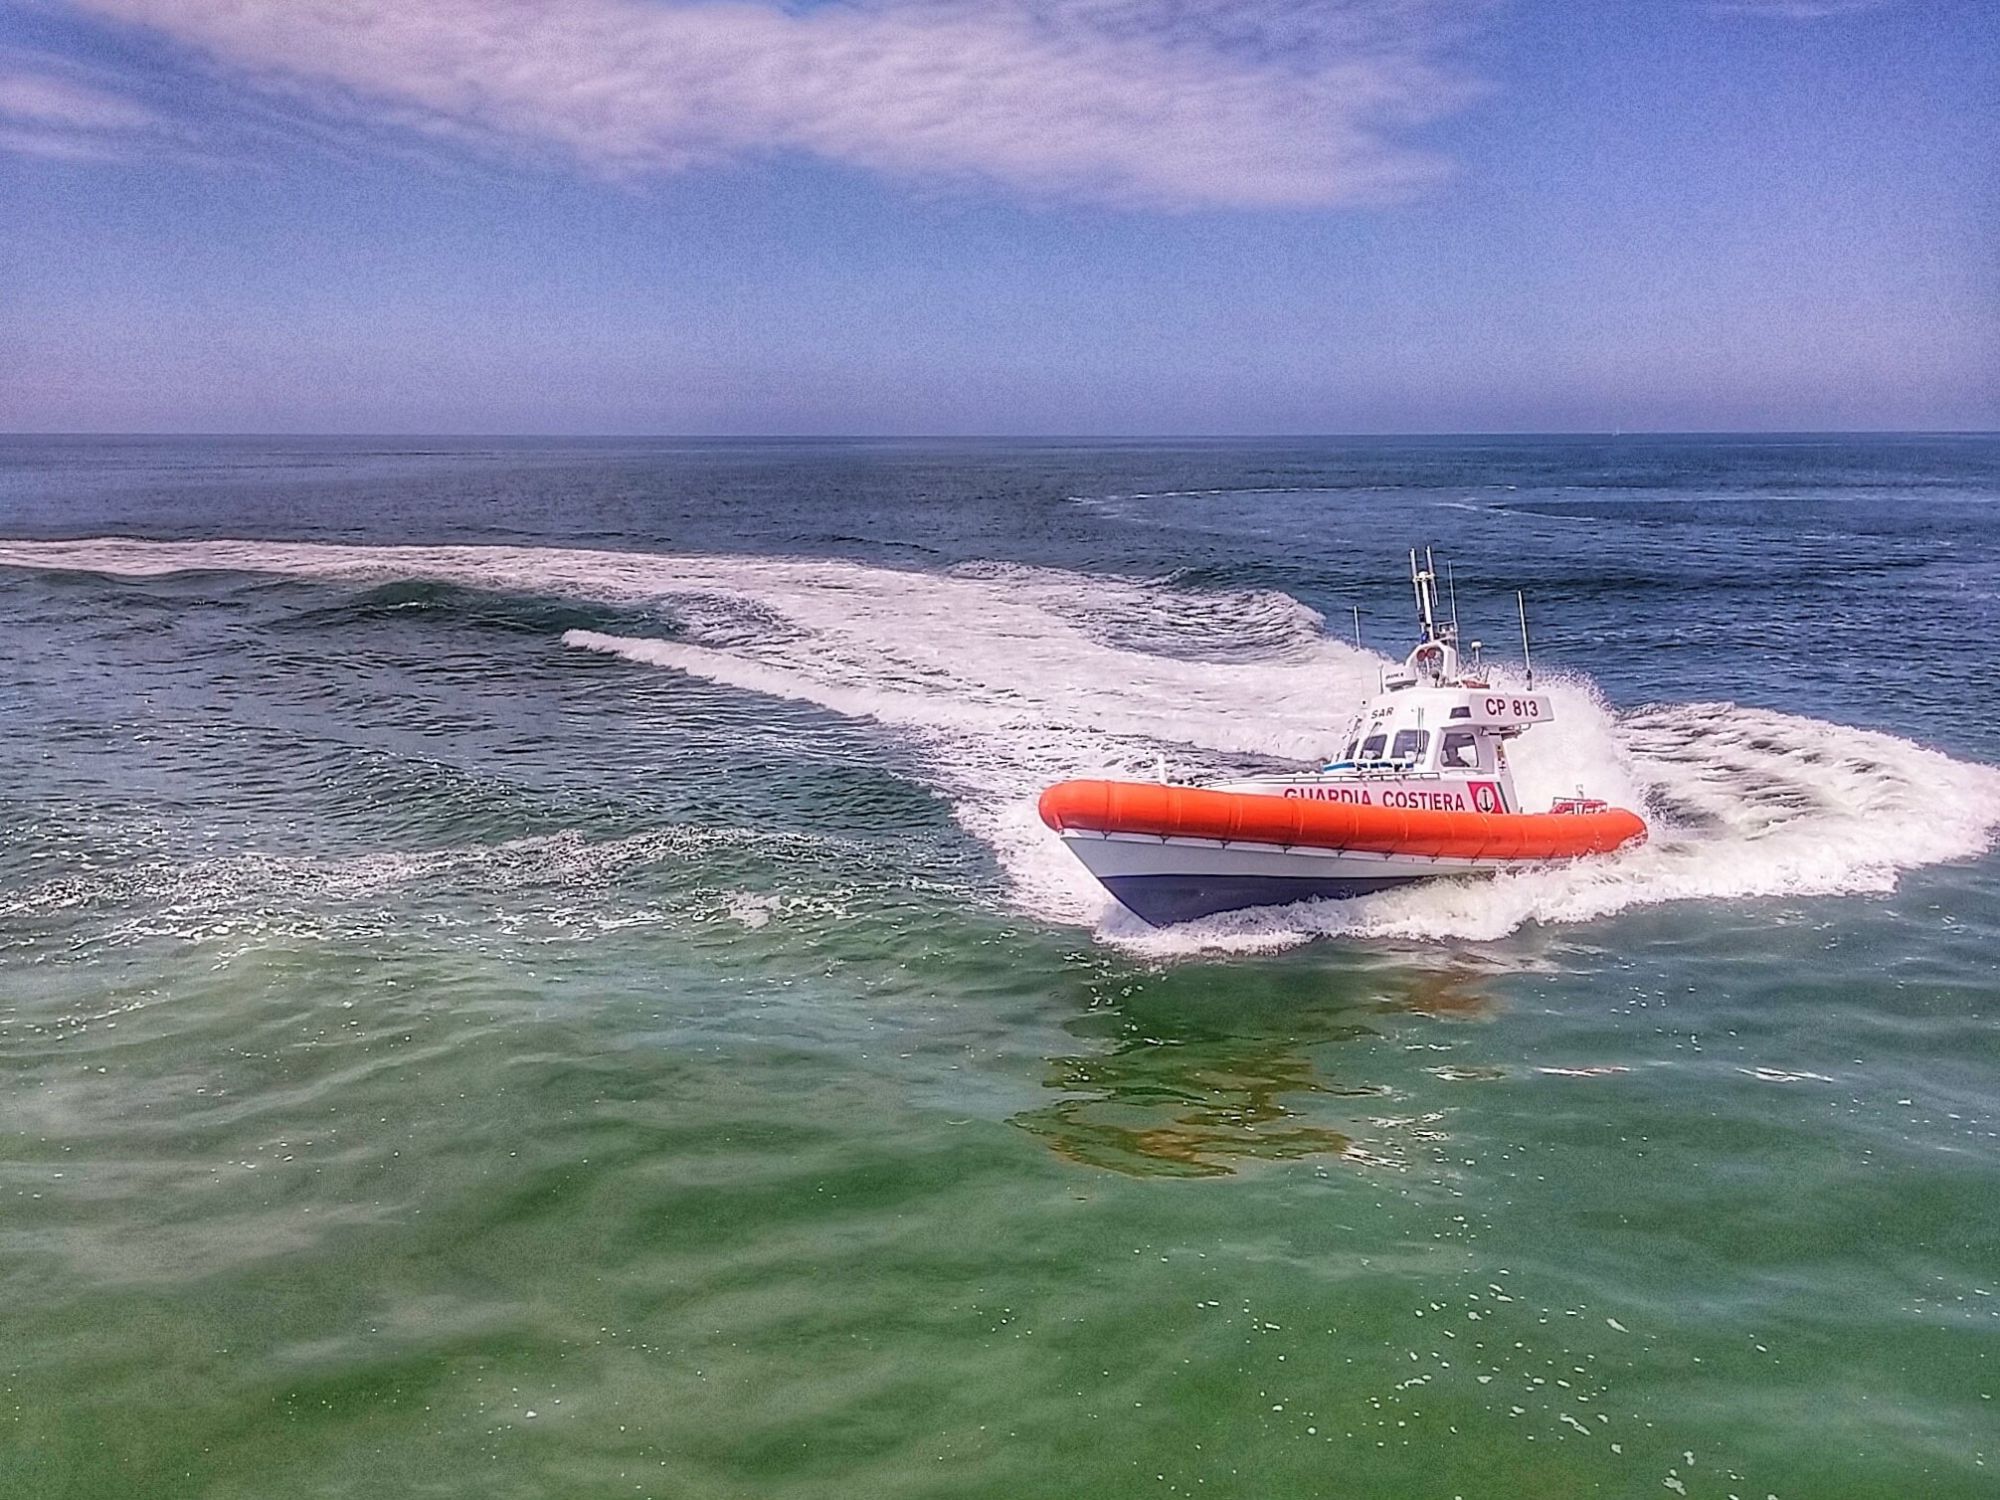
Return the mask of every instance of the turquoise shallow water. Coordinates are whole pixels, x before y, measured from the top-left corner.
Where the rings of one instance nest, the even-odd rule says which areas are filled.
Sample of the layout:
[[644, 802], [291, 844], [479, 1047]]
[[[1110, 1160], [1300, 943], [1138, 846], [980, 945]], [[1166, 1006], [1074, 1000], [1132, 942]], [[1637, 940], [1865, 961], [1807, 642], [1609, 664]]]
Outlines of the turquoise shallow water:
[[[2000, 1031], [2000, 743], [1990, 725], [1994, 442], [1878, 441], [1045, 446], [53, 443], [0, 444], [0, 704], [13, 731], [0, 746], [0, 1493], [40, 1495], [1967, 1495], [2000, 1489]], [[1082, 769], [1268, 764], [1309, 753], [1373, 662], [1337, 644], [1355, 602], [1371, 645], [1403, 643], [1396, 549], [1429, 537], [1460, 558], [1460, 606], [1501, 640], [1514, 583], [1527, 585], [1563, 717], [1522, 777], [1612, 783], [1656, 821], [1645, 856], [1598, 872], [1248, 918], [1160, 937], [1106, 913], [1032, 821], [1034, 787]]]

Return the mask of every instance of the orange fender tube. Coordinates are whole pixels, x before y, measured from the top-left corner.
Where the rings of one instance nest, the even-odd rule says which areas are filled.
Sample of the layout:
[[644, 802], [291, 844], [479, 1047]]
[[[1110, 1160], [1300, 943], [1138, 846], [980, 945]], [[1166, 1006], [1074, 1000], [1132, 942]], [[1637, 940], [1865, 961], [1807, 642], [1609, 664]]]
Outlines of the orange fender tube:
[[1078, 779], [1051, 786], [1040, 798], [1039, 814], [1051, 829], [1215, 840], [1473, 860], [1554, 860], [1606, 853], [1645, 837], [1646, 825], [1634, 812], [1613, 808], [1596, 812], [1535, 814], [1410, 810], [1161, 784]]

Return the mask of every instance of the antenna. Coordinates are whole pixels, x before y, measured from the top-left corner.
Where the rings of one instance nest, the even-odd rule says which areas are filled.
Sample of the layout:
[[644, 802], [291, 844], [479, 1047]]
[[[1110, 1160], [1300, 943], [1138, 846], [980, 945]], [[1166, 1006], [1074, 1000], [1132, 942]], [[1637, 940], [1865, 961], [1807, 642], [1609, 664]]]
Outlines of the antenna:
[[1525, 611], [1525, 600], [1524, 593], [1517, 590], [1517, 598], [1523, 645], [1524, 665], [1526, 669], [1527, 687], [1531, 692], [1535, 683], [1530, 650], [1528, 626]]
[[1424, 550], [1424, 563], [1420, 568], [1416, 549], [1411, 549], [1410, 556], [1413, 587], [1416, 599], [1421, 638], [1427, 642], [1437, 638], [1438, 633], [1434, 620], [1435, 607], [1434, 568], [1430, 548]]
[[1455, 642], [1458, 632], [1458, 614], [1456, 606], [1455, 581], [1451, 563], [1447, 560], [1447, 578], [1451, 620], [1452, 635]]
[[1358, 605], [1352, 606], [1354, 629], [1354, 641], [1357, 651], [1362, 650], [1362, 636], [1359, 611]]

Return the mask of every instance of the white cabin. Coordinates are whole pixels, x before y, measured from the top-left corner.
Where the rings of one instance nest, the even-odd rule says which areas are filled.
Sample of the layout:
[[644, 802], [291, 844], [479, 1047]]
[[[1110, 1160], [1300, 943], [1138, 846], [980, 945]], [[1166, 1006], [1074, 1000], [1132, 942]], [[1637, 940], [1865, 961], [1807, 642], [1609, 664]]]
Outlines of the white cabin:
[[1542, 693], [1493, 687], [1479, 661], [1479, 643], [1471, 643], [1472, 662], [1461, 662], [1455, 621], [1440, 623], [1435, 619], [1434, 574], [1428, 564], [1420, 569], [1412, 552], [1412, 567], [1422, 638], [1402, 665], [1383, 668], [1380, 693], [1365, 702], [1349, 725], [1338, 753], [1315, 774], [1253, 778], [1226, 784], [1218, 789], [1371, 805], [1446, 811], [1521, 812], [1506, 761], [1505, 742], [1535, 725], [1554, 721], [1553, 703]]

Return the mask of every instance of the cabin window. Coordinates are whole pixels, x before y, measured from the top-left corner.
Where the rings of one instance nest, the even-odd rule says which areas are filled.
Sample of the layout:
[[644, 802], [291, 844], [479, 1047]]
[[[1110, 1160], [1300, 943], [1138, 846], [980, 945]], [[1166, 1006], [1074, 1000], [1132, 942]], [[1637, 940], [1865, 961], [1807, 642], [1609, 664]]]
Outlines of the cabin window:
[[1344, 761], [1351, 761], [1355, 759], [1359, 741], [1350, 740], [1337, 759]]
[[1360, 759], [1369, 760], [1381, 758], [1387, 742], [1386, 733], [1377, 733], [1369, 736], [1360, 746]]
[[1402, 730], [1396, 734], [1390, 756], [1393, 761], [1420, 761], [1428, 748], [1429, 732], [1422, 730]]
[[1445, 768], [1475, 769], [1478, 765], [1478, 750], [1476, 737], [1468, 731], [1450, 731], [1444, 735], [1441, 748], [1440, 763]]

